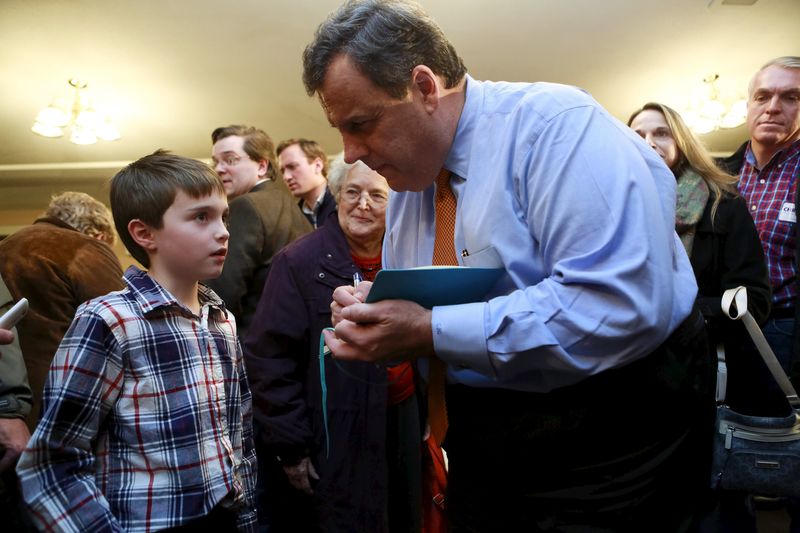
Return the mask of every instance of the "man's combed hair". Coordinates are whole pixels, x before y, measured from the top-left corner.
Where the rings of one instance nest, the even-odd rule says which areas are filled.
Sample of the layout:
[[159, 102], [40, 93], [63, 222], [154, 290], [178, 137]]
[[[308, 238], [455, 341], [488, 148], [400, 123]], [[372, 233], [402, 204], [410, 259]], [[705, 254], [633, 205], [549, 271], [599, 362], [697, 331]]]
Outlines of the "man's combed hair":
[[56, 218], [68, 224], [85, 235], [102, 240], [112, 246], [115, 240], [114, 226], [111, 213], [106, 206], [86, 193], [69, 191], [53, 196], [46, 211], [46, 216]]
[[199, 198], [215, 193], [225, 197], [225, 192], [221, 179], [208, 165], [196, 160], [172, 154], [163, 150], [159, 150], [126, 166], [112, 178], [110, 188], [110, 200], [115, 227], [127, 249], [136, 260], [146, 267], [150, 267], [148, 254], [135, 242], [128, 231], [128, 225], [131, 220], [138, 219], [157, 230], [163, 226], [163, 215], [172, 204], [179, 189], [192, 198]]
[[775, 58], [765, 63], [752, 77], [748, 86], [748, 94], [752, 95], [756, 78], [765, 69], [772, 66], [776, 66], [787, 69], [800, 69], [800, 56], [784, 56]]
[[277, 151], [278, 157], [287, 148], [293, 145], [298, 145], [310, 164], [316, 159], [320, 159], [323, 165], [322, 170], [322, 174], [327, 177], [329, 168], [329, 164], [327, 156], [321, 146], [315, 141], [302, 138], [293, 138], [282, 141], [278, 144]]
[[306, 90], [310, 96], [319, 91], [323, 83], [330, 62], [340, 54], [347, 54], [363, 74], [394, 98], [403, 98], [407, 93], [411, 72], [415, 66], [424, 65], [443, 78], [447, 88], [452, 88], [462, 81], [466, 73], [466, 68], [452, 45], [437, 24], [417, 3], [407, 0], [350, 0], [330, 15], [317, 29], [312, 43], [307, 46], [303, 54], [303, 79]]
[[280, 175], [275, 150], [274, 144], [270, 136], [263, 130], [251, 126], [239, 125], [231, 125], [217, 128], [212, 133], [212, 144], [231, 136], [238, 136], [244, 139], [243, 149], [250, 159], [254, 161], [259, 162], [263, 160], [268, 162], [267, 178], [274, 181], [278, 179]]

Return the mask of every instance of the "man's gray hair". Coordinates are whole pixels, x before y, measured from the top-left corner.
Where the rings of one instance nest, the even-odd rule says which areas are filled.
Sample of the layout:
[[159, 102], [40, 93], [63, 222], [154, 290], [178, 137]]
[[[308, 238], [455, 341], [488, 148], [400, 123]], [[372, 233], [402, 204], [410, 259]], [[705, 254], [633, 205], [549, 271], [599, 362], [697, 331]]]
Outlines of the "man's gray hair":
[[441, 29], [419, 4], [409, 0], [349, 0], [334, 12], [317, 28], [314, 39], [303, 52], [303, 82], [310, 97], [320, 90], [330, 63], [338, 55], [345, 54], [353, 61], [359, 71], [394, 98], [403, 98], [407, 93], [411, 72], [415, 66], [424, 65], [444, 79], [446, 88], [453, 88], [462, 81], [466, 73], [466, 68], [452, 45], [447, 39]]
[[800, 69], [800, 56], [783, 56], [771, 60], [764, 64], [754, 75], [751, 79], [748, 88], [748, 94], [752, 94], [755, 81], [760, 72], [771, 66], [778, 66], [787, 69]]
[[69, 225], [78, 231], [86, 235], [103, 241], [110, 245], [114, 245], [115, 239], [114, 225], [111, 211], [102, 203], [85, 193], [68, 191], [52, 196], [45, 214], [46, 216], [56, 218]]

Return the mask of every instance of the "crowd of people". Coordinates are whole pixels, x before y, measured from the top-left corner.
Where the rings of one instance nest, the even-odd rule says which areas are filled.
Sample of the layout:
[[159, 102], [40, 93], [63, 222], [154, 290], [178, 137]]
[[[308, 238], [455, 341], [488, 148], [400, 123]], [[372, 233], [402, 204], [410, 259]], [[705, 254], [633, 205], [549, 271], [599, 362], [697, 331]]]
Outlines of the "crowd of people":
[[[681, 532], [756, 532], [753, 495], [713, 490], [709, 483], [718, 349], [725, 353], [729, 376], [726, 403], [743, 413], [784, 417], [790, 408], [740, 323], [726, 319], [719, 304], [726, 289], [747, 287], [749, 308], [791, 379], [799, 376], [797, 201], [800, 158], [800, 57], [773, 58], [754, 74], [748, 90], [748, 140], [730, 159], [715, 161], [676, 111], [661, 103], [644, 103], [623, 125], [581, 89], [552, 83], [485, 82], [474, 79], [436, 22], [412, 0], [350, 0], [323, 21], [303, 54], [303, 83], [341, 135], [345, 151], [331, 159], [316, 141], [293, 137], [275, 145], [266, 131], [247, 125], [220, 126], [211, 133], [212, 166], [161, 150], [130, 163], [110, 180], [110, 209], [84, 193], [55, 195], [43, 217], [0, 242], [0, 310], [25, 297], [31, 308], [14, 329], [0, 329], [0, 507], [11, 531], [474, 532], [514, 531]], [[366, 301], [378, 271], [432, 265], [501, 268], [500, 279], [480, 301], [427, 308], [407, 300]], [[109, 246], [118, 237], [139, 265], [123, 269]], [[800, 531], [800, 501], [786, 500], [793, 531]]]

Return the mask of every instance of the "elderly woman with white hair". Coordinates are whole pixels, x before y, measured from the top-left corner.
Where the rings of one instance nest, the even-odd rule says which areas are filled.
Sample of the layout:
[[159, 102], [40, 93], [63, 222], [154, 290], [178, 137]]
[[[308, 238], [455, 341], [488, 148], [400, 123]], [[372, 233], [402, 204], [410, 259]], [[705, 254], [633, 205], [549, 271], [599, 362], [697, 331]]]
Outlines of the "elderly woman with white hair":
[[278, 494], [270, 494], [275, 512], [271, 531], [379, 532], [386, 531], [419, 531], [421, 498], [419, 417], [412, 368], [408, 362], [389, 368], [368, 363], [337, 361], [321, 353], [320, 333], [331, 324], [330, 302], [335, 288], [358, 279], [372, 280], [381, 267], [381, 255], [389, 188], [384, 178], [361, 162], [347, 166], [340, 157], [332, 163], [328, 184], [339, 206], [317, 230], [292, 243], [275, 256], [244, 350], [254, 404], [254, 414], [264, 431], [267, 446], [277, 455], [288, 482]]

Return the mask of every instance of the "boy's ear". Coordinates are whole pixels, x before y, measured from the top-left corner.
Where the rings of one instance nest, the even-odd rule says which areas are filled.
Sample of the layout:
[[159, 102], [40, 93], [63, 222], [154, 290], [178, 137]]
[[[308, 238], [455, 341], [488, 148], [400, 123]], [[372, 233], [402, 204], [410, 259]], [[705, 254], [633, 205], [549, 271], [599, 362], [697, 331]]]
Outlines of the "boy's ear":
[[146, 251], [156, 251], [156, 244], [153, 231], [150, 226], [139, 219], [132, 219], [128, 224], [127, 229], [133, 240]]

